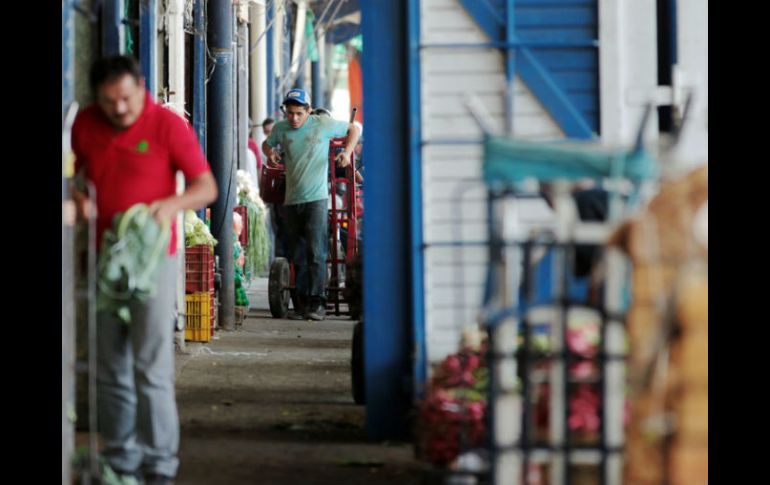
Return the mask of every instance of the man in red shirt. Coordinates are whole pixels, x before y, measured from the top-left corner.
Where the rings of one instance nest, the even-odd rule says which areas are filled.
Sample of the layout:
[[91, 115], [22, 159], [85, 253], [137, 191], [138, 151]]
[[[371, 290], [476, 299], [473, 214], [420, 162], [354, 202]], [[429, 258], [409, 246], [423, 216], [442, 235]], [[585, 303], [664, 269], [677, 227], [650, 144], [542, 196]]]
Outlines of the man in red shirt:
[[[96, 102], [79, 113], [72, 130], [72, 146], [77, 158], [76, 166], [95, 187], [98, 242], [111, 223], [114, 215], [138, 203], [147, 203], [157, 221], [171, 223], [180, 210], [201, 208], [214, 201], [217, 195], [216, 183], [193, 131], [182, 117], [156, 104], [146, 89], [139, 64], [132, 57], [118, 56], [99, 60], [91, 68], [90, 83]], [[176, 229], [173, 224], [168, 255], [161, 268], [156, 295], [145, 302], [131, 305], [132, 322], [127, 326], [113, 315], [103, 312], [98, 314], [97, 350], [97, 381], [99, 430], [104, 444], [104, 456], [112, 468], [120, 475], [144, 474], [146, 484], [172, 484], [178, 467], [179, 424], [175, 401], [173, 339], [176, 284]], [[81, 216], [93, 210], [84, 195], [76, 192], [74, 196]], [[175, 173], [182, 170], [188, 184], [183, 195], [176, 195]]]

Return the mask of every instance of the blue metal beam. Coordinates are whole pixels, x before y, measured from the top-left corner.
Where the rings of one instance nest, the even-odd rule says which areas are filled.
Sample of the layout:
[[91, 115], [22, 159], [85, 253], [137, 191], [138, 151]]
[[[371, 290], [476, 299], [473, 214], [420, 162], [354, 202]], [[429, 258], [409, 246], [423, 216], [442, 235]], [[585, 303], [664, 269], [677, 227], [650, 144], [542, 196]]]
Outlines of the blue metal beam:
[[521, 59], [519, 73], [522, 79], [539, 100], [546, 106], [549, 112], [564, 131], [567, 136], [573, 138], [593, 138], [594, 134], [590, 127], [564, 91], [559, 87], [543, 65], [537, 60], [529, 49], [521, 48], [520, 53]]
[[205, 84], [206, 78], [206, 41], [204, 13], [205, 7], [204, 0], [194, 0], [194, 44], [193, 67], [193, 122], [194, 128], [204, 152], [206, 154], [206, 88]]
[[240, 142], [239, 135], [239, 110], [238, 95], [239, 91], [238, 72], [239, 54], [237, 37], [239, 37], [238, 23], [236, 14], [237, 8], [234, 1], [231, 7], [232, 13], [230, 17], [233, 36], [233, 62], [230, 64], [232, 73], [232, 91], [233, 95], [231, 99], [232, 106], [230, 111], [232, 118], [232, 131], [233, 143], [232, 150], [233, 164], [236, 169], [240, 168], [239, 157]]
[[[525, 44], [530, 45], [530, 41], [521, 41], [513, 30], [511, 11], [509, 11], [510, 18], [502, 18], [488, 1], [470, 0], [460, 0], [461, 4], [470, 14], [490, 39], [491, 43], [504, 42], [507, 49], [512, 45], [522, 45], [518, 50], [518, 73], [522, 79], [544, 105], [568, 137], [577, 138], [590, 138], [595, 135], [579, 111], [566, 94], [557, 84], [545, 68], [535, 57], [529, 48], [522, 46]], [[583, 46], [587, 43], [593, 44], [593, 40], [579, 39], [559, 39], [555, 40], [541, 40], [544, 44], [553, 43], [557, 45]], [[512, 3], [506, 7], [512, 9]], [[508, 65], [505, 71], [508, 75]]]
[[[206, 56], [205, 11], [205, 0], [194, 0], [193, 11], [194, 32], [193, 57], [193, 126], [204, 153], [207, 153], [206, 134]], [[201, 220], [205, 220], [205, 208], [196, 213]]]
[[505, 25], [507, 20], [501, 16], [498, 11], [484, 0], [459, 0], [467, 12], [471, 14], [475, 21], [493, 42], [505, 39], [506, 35]]
[[327, 33], [327, 42], [334, 44], [340, 44], [348, 41], [361, 33], [361, 25], [346, 22], [334, 25], [334, 28]]
[[[319, 1], [314, 1], [310, 7], [313, 11], [317, 19], [318, 19], [325, 10], [327, 14], [323, 21], [332, 24], [334, 20], [343, 18], [361, 10], [360, 4], [365, 2], [361, 2], [358, 0], [344, 0], [344, 3], [338, 7], [335, 3], [339, 3], [339, 0], [317, 0]], [[336, 11], [336, 15], [332, 16], [331, 14]], [[332, 2], [331, 6], [327, 5]]]
[[535, 39], [519, 40], [514, 37], [511, 41], [474, 42], [458, 43], [426, 43], [421, 45], [421, 48], [498, 48], [505, 49], [511, 47], [549, 47], [553, 48], [564, 47], [570, 48], [575, 47], [598, 47], [600, 43], [596, 40], [560, 40], [556, 39], [540, 40]]
[[209, 160], [218, 186], [218, 197], [212, 207], [212, 232], [215, 238], [222, 243], [216, 246], [216, 253], [220, 259], [222, 271], [222, 289], [220, 293], [221, 305], [219, 315], [222, 326], [226, 329], [232, 329], [234, 325], [234, 310], [235, 298], [233, 257], [234, 245], [224, 243], [233, 240], [233, 208], [235, 199], [234, 138], [234, 87], [232, 66], [234, 62], [233, 43], [233, 10], [231, 0], [208, 0], [208, 44], [213, 58], [214, 68], [208, 86], [208, 111]]
[[121, 54], [124, 48], [122, 38], [123, 27], [122, 22], [124, 6], [123, 0], [109, 0], [102, 3], [102, 10], [101, 14], [102, 20], [101, 45], [103, 57], [112, 56]]
[[[266, 22], [267, 30], [265, 34], [266, 38], [266, 65], [267, 87], [267, 115], [274, 118], [275, 106], [275, 97], [274, 93], [275, 89], [274, 63], [273, 48], [276, 29], [270, 25], [275, 17], [275, 7], [274, 2], [269, 2], [266, 12]], [[254, 121], [261, 123], [263, 120]]]
[[410, 149], [410, 120], [408, 116], [407, 68], [406, 17], [407, 0], [370, 0], [362, 10], [361, 23], [366, 51], [362, 59], [366, 111], [364, 155], [367, 160], [367, 176], [365, 180], [366, 220], [375, 222], [364, 224], [364, 362], [367, 407], [366, 420], [367, 435], [373, 440], [403, 438], [408, 433], [406, 416], [411, 408], [412, 334], [410, 295], [410, 261], [409, 228], [411, 224], [409, 167]]
[[424, 276], [422, 202], [422, 153], [420, 77], [420, 0], [410, 0], [408, 4], [407, 19], [408, 27], [409, 125], [409, 138], [410, 148], [409, 159], [410, 238], [410, 261], [412, 281], [411, 291], [412, 309], [412, 328], [414, 352], [414, 360], [412, 364], [414, 398], [419, 399], [424, 396], [428, 365], [427, 361], [424, 302]]
[[249, 45], [249, 40], [248, 26], [244, 23], [237, 22], [234, 31], [238, 40], [235, 79], [237, 96], [236, 97], [236, 106], [234, 109], [236, 116], [236, 151], [239, 169], [245, 169], [247, 165], [248, 140], [249, 136], [249, 85], [248, 81], [249, 59], [248, 53]]
[[145, 78], [147, 89], [153, 97], [157, 95], [157, 0], [141, 0], [140, 5], [140, 62]]

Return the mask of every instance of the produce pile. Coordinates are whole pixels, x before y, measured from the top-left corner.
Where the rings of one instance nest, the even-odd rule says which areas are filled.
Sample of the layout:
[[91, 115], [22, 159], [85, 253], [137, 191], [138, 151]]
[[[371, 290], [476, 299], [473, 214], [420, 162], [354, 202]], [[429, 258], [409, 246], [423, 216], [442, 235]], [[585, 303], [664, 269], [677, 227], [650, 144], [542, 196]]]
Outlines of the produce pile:
[[209, 227], [199, 218], [197, 216], [195, 212], [191, 210], [186, 210], [184, 219], [185, 247], [191, 247], [199, 245], [206, 245], [212, 248], [218, 243], [211, 233]]
[[239, 236], [243, 229], [243, 224], [241, 215], [237, 213], [233, 213], [234, 236], [234, 254], [233, 252], [234, 264], [235, 292], [235, 302], [236, 306], [249, 306], [249, 302], [244, 285], [244, 274], [243, 270], [245, 265], [245, 255], [242, 247], [239, 241]]
[[426, 398], [420, 405], [419, 414], [418, 442], [422, 453], [429, 462], [438, 465], [448, 465], [463, 451], [484, 445], [485, 431], [485, 417], [487, 406], [487, 396], [489, 381], [488, 370], [483, 360], [482, 351], [475, 351], [467, 348], [460, 352], [448, 356], [437, 369], [432, 379]]
[[104, 233], [97, 266], [98, 276], [97, 284], [98, 288], [97, 310], [112, 313], [126, 323], [131, 322], [130, 306], [133, 302], [144, 301], [155, 294], [157, 284], [158, 272], [167, 253], [170, 231], [168, 222], [160, 226], [151, 214], [146, 204], [136, 204], [124, 212], [115, 215], [112, 228], [108, 229]]
[[247, 207], [248, 219], [247, 227], [248, 231], [248, 244], [244, 249], [246, 260], [244, 271], [246, 278], [250, 280], [253, 276], [261, 274], [266, 270], [269, 259], [270, 244], [266, 221], [266, 207], [259, 195], [255, 182], [250, 174], [242, 170], [237, 171], [238, 200], [239, 204]]

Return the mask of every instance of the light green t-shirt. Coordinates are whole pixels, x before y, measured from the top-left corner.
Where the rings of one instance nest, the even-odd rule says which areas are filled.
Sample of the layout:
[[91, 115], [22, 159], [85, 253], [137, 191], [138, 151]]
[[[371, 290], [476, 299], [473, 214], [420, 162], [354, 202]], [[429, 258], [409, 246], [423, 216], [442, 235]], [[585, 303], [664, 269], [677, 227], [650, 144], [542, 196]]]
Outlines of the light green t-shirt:
[[285, 205], [291, 205], [327, 199], [329, 195], [328, 182], [328, 173], [329, 139], [337, 137], [342, 137], [347, 134], [348, 123], [311, 114], [301, 128], [292, 129], [287, 120], [277, 122], [266, 142], [271, 148], [275, 148], [279, 144], [283, 147], [284, 153], [282, 160], [286, 168], [286, 188]]

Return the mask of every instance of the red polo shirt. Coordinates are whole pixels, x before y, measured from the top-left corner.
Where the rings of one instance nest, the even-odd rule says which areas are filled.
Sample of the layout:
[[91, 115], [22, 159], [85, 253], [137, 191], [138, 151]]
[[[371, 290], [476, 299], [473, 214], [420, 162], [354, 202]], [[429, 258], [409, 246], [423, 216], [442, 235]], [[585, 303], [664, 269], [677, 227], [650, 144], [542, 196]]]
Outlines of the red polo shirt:
[[[211, 170], [193, 131], [187, 122], [175, 113], [160, 106], [147, 93], [143, 111], [135, 123], [124, 131], [118, 131], [110, 124], [97, 105], [92, 104], [78, 114], [72, 130], [72, 146], [76, 156], [76, 169], [85, 166], [87, 178], [95, 184], [97, 209], [97, 240], [100, 246], [103, 231], [111, 226], [114, 215], [127, 209], [137, 203], [148, 203], [174, 195], [176, 191], [175, 172], [180, 169], [189, 181]], [[172, 224], [171, 238], [168, 253], [176, 254], [176, 224]]]

